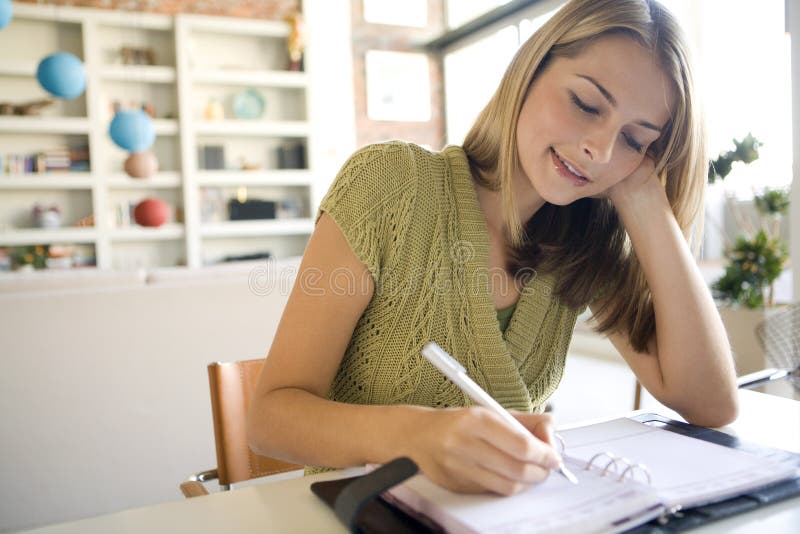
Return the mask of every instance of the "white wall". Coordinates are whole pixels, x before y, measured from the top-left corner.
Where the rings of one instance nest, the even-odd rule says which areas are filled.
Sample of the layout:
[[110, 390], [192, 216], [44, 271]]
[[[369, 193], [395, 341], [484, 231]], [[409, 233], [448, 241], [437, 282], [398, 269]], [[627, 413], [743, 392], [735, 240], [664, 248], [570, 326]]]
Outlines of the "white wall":
[[[791, 36], [792, 103], [792, 120], [793, 128], [792, 132], [793, 162], [793, 180], [791, 193], [790, 220], [792, 229], [790, 243], [790, 256], [796, 262], [800, 257], [800, 7], [796, 0], [785, 0], [786, 18], [786, 30]], [[793, 282], [794, 301], [800, 300], [800, 268], [795, 268]]]
[[303, 0], [308, 35], [306, 53], [314, 67], [309, 73], [309, 114], [314, 116], [312, 124], [315, 129], [311, 138], [320, 145], [310, 148], [315, 157], [313, 164], [315, 176], [312, 205], [317, 206], [326, 192], [339, 169], [356, 148], [352, 53], [350, 0]]
[[0, 335], [4, 368], [0, 376], [0, 459], [0, 530], [16, 529], [103, 514], [122, 509], [183, 498], [177, 486], [190, 474], [216, 466], [206, 367], [209, 362], [265, 357], [291, 286], [290, 279], [266, 292], [251, 289], [247, 270], [224, 281], [154, 285], [117, 289], [89, 289], [0, 295]]

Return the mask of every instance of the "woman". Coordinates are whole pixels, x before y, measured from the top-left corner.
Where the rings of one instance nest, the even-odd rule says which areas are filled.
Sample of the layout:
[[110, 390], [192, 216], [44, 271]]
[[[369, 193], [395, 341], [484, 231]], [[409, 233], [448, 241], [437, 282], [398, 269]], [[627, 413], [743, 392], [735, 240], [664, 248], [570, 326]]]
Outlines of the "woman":
[[[434, 154], [408, 143], [385, 143], [360, 149], [345, 165], [321, 205], [317, 225], [267, 359], [250, 414], [251, 447], [259, 453], [308, 465], [344, 467], [408, 456], [434, 481], [455, 491], [513, 493], [543, 479], [560, 460], [552, 447], [552, 420], [539, 413], [559, 382], [577, 314], [588, 307], [647, 390], [695, 424], [717, 426], [734, 420], [737, 409], [733, 365], [723, 326], [685, 240], [701, 210], [707, 161], [702, 126], [683, 39], [673, 18], [652, 0], [572, 0], [520, 48], [491, 99], [462, 145]], [[517, 417], [532, 433], [521, 437], [490, 412], [476, 406], [419, 355], [427, 341], [436, 341], [464, 365], [471, 377]]]

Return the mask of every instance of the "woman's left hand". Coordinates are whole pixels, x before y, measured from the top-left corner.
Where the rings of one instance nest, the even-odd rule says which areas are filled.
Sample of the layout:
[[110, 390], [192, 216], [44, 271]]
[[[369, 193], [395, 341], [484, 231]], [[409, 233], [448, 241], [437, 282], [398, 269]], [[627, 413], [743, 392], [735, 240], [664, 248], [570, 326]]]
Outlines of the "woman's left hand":
[[617, 210], [631, 202], [634, 202], [643, 195], [664, 194], [664, 189], [660, 182], [658, 177], [655, 172], [655, 164], [652, 158], [646, 156], [635, 170], [628, 176], [607, 190], [606, 195]]

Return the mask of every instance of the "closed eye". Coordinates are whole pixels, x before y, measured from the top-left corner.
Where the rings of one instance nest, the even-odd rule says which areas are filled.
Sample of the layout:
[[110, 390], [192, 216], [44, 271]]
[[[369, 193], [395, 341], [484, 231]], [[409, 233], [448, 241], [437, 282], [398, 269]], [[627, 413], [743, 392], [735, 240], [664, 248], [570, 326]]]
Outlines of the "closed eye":
[[[578, 109], [588, 114], [599, 115], [600, 113], [599, 109], [590, 106], [583, 102], [575, 93], [570, 91], [571, 100]], [[631, 135], [623, 133], [623, 137], [627, 145], [632, 149], [638, 153], [642, 153], [644, 146], [633, 138]]]
[[574, 103], [577, 108], [584, 112], [595, 115], [599, 114], [599, 110], [590, 106], [586, 104], [574, 93], [570, 92], [572, 102]]
[[626, 142], [629, 146], [631, 148], [640, 154], [643, 150], [643, 145], [635, 140], [633, 137], [628, 134], [622, 134]]

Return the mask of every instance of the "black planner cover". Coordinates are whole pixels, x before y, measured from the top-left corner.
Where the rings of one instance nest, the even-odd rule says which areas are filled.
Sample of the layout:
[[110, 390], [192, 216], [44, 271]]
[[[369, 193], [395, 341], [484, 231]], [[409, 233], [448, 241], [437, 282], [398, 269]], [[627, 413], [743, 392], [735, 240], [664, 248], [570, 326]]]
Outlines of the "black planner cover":
[[[416, 466], [408, 458], [399, 458], [366, 475], [328, 481], [315, 482], [311, 486], [312, 491], [334, 510], [339, 518], [351, 531], [366, 534], [393, 533], [420, 533], [443, 532], [437, 525], [415, 514], [411, 515], [384, 500], [380, 495], [384, 490], [409, 478], [417, 472]], [[684, 531], [701, 525], [800, 495], [800, 477], [767, 486], [727, 500], [679, 511], [629, 530], [629, 534], [664, 534]], [[800, 455], [781, 450], [748, 443], [726, 433], [673, 420], [654, 414], [643, 414], [630, 419], [687, 436], [747, 452], [754, 455], [779, 461], [793, 461], [800, 467]], [[358, 486], [356, 491], [346, 489], [357, 480]]]

